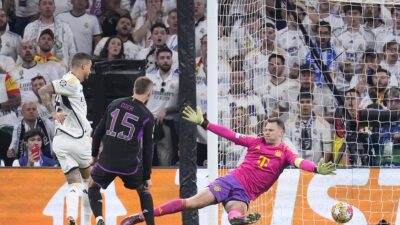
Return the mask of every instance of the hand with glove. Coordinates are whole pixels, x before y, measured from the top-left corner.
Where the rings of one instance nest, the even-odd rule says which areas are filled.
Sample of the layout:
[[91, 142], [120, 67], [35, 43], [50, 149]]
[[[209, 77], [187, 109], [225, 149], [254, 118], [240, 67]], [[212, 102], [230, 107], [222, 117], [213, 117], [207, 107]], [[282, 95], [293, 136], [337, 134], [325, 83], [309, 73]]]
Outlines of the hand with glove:
[[318, 174], [326, 175], [329, 174], [335, 174], [335, 169], [336, 171], [335, 164], [332, 162], [325, 163], [324, 160], [325, 159], [321, 159], [318, 164], [317, 166], [317, 170]]
[[186, 106], [183, 111], [182, 114], [183, 114], [182, 118], [192, 123], [197, 125], [201, 125], [204, 121], [203, 114], [200, 107], [198, 105], [195, 112], [194, 109], [189, 106]]

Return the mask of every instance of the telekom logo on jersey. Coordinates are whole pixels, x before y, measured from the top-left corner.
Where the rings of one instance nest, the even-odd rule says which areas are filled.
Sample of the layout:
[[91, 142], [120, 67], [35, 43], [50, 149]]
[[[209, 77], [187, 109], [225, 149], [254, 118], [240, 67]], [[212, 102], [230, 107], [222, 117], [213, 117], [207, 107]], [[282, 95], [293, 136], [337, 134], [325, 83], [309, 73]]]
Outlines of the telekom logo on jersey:
[[[354, 216], [352, 220], [345, 224], [354, 225], [366, 225], [377, 221], [382, 218], [388, 219], [395, 218], [394, 224], [400, 224], [400, 181], [399, 170], [393, 169], [341, 169], [337, 170], [337, 175], [324, 176], [320, 175], [315, 175], [295, 169], [287, 169], [281, 175], [278, 181], [274, 186], [274, 192], [267, 193], [268, 197], [251, 204], [252, 208], [257, 210], [257, 204], [267, 205], [273, 210], [266, 212], [260, 212], [265, 220], [265, 224], [280, 225], [303, 224], [301, 221], [305, 218], [315, 218], [316, 221], [333, 221], [331, 218], [331, 208], [338, 200], [347, 202], [353, 206], [354, 212]], [[107, 225], [117, 225], [117, 217], [126, 215], [127, 211], [116, 193], [116, 188], [114, 182], [102, 193], [104, 194], [105, 216], [107, 221]], [[68, 187], [65, 183], [61, 188], [60, 187], [47, 204], [43, 211], [44, 215], [53, 217], [53, 225], [63, 225], [64, 217], [64, 204], [65, 194]], [[205, 187], [209, 182], [207, 179], [207, 171], [203, 169], [199, 169], [197, 182], [199, 190]], [[207, 208], [200, 210], [200, 225], [208, 225]], [[222, 225], [229, 225], [225, 212], [222, 216]], [[178, 185], [179, 176], [176, 170], [175, 184]], [[177, 193], [171, 193], [171, 198], [175, 197]], [[271, 193], [276, 193], [271, 199]], [[79, 223], [83, 225], [88, 224]]]

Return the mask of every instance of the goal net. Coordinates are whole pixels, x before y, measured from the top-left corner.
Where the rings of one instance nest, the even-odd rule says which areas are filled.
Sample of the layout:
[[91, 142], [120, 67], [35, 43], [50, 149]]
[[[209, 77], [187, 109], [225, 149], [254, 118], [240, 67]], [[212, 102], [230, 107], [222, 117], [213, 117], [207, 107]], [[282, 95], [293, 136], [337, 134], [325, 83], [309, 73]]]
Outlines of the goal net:
[[[257, 224], [335, 224], [330, 214], [332, 206], [338, 201], [348, 202], [354, 209], [354, 217], [348, 224], [377, 224], [381, 220], [400, 225], [399, 189], [400, 179], [393, 167], [400, 166], [400, 124], [397, 117], [390, 114], [390, 110], [400, 110], [400, 93], [398, 89], [400, 78], [399, 44], [400, 40], [400, 6], [398, 2], [365, 0], [361, 1], [299, 0], [218, 0], [218, 123], [246, 135], [262, 135], [266, 119], [279, 116], [285, 123], [286, 131], [284, 140], [299, 156], [317, 163], [321, 158], [338, 164], [337, 176], [319, 176], [293, 169], [285, 170], [276, 185], [250, 205], [250, 212], [260, 212], [263, 219]], [[236, 168], [243, 160], [247, 149], [219, 138], [219, 177]], [[258, 161], [260, 168], [268, 166], [269, 158]], [[226, 216], [222, 215], [220, 223], [228, 225]]]

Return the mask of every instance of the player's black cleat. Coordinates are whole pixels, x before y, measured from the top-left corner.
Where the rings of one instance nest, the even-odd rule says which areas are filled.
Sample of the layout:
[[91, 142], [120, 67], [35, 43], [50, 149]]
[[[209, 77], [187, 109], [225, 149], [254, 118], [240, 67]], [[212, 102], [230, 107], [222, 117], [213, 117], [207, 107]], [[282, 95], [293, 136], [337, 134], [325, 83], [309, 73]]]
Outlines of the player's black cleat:
[[145, 210], [141, 213], [134, 214], [132, 215], [127, 217], [122, 220], [120, 225], [131, 225], [143, 222], [145, 221], [144, 213], [148, 212], [146, 211], [148, 210]]
[[261, 217], [262, 216], [258, 213], [251, 213], [246, 216], [242, 217], [236, 217], [230, 220], [230, 223], [233, 225], [242, 225], [253, 224], [257, 222]]
[[105, 225], [105, 223], [103, 219], [99, 219], [99, 220], [96, 225]]

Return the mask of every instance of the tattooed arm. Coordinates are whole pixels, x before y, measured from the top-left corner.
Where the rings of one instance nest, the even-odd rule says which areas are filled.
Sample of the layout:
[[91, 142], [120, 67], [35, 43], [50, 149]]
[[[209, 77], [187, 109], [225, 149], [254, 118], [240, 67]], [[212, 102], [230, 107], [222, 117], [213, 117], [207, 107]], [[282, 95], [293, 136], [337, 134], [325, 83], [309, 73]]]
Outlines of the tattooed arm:
[[43, 105], [44, 105], [50, 114], [51, 114], [56, 111], [55, 110], [54, 106], [53, 106], [51, 101], [52, 99], [52, 94], [56, 93], [55, 92], [52, 84], [48, 84], [40, 88], [38, 92]]

